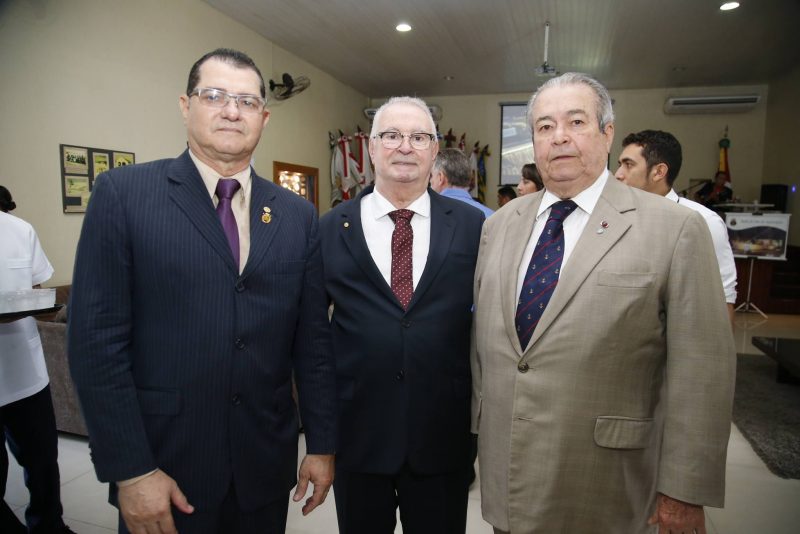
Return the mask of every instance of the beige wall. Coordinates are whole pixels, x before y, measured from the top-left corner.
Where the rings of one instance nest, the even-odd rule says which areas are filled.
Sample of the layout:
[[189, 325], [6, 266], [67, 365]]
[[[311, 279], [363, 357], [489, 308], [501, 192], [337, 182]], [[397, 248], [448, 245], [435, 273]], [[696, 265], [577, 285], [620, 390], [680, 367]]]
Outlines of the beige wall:
[[[787, 184], [791, 187], [800, 184], [800, 162], [796, 154], [798, 144], [797, 125], [800, 121], [800, 106], [797, 98], [800, 93], [800, 65], [792, 71], [770, 83], [770, 99], [767, 112], [767, 131], [765, 137], [765, 154], [763, 168], [764, 183]], [[792, 214], [790, 221], [789, 243], [794, 246], [800, 246], [800, 200], [797, 192], [790, 193], [787, 211]]]
[[[688, 186], [690, 178], [712, 179], [717, 168], [719, 155], [718, 143], [727, 125], [732, 146], [729, 155], [735, 195], [748, 202], [759, 197], [764, 146], [766, 106], [763, 100], [754, 110], [745, 113], [689, 115], [667, 115], [663, 113], [663, 103], [668, 96], [736, 94], [759, 93], [766, 101], [767, 85], [754, 86], [705, 88], [665, 88], [641, 90], [616, 90], [611, 92], [615, 101], [616, 133], [611, 155], [611, 171], [616, 171], [622, 140], [628, 133], [645, 129], [661, 129], [673, 133], [682, 144], [684, 155], [683, 167], [675, 185], [678, 190]], [[500, 102], [526, 102], [530, 93], [509, 94], [436, 97], [425, 98], [427, 103], [441, 106], [444, 115], [438, 127], [445, 134], [450, 127], [458, 137], [466, 131], [468, 146], [479, 140], [482, 146], [488, 143], [492, 154], [487, 163], [487, 205], [497, 208], [496, 192], [499, 179]], [[379, 105], [384, 100], [373, 100], [372, 105]]]
[[0, 182], [11, 190], [19, 207], [13, 214], [32, 222], [56, 271], [50, 285], [66, 283], [71, 279], [74, 255], [83, 215], [62, 213], [58, 144], [63, 143], [136, 152], [137, 162], [177, 156], [185, 147], [185, 134], [176, 99], [185, 89], [189, 66], [204, 53], [219, 46], [241, 49], [252, 56], [266, 78], [279, 78], [283, 72], [310, 77], [311, 87], [291, 100], [270, 104], [272, 119], [255, 154], [257, 173], [271, 179], [273, 160], [320, 168], [320, 204], [326, 206], [330, 193], [327, 130], [365, 125], [362, 112], [368, 98], [285, 51], [199, 0], [137, 0], [9, 0], [0, 3], [0, 41], [2, 142], [0, 146]]

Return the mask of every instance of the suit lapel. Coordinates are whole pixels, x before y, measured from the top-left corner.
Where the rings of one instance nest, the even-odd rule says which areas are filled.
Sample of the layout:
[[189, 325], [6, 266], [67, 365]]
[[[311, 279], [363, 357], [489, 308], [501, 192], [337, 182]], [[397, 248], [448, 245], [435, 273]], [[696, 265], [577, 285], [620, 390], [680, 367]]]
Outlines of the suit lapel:
[[167, 176], [170, 183], [170, 190], [169, 195], [171, 199], [191, 222], [212, 247], [234, 271], [238, 272], [238, 267], [234, 262], [227, 239], [215, 211], [213, 203], [195, 165], [191, 159], [187, 150], [179, 157], [173, 161], [167, 171]]
[[[272, 184], [260, 177], [252, 169], [252, 187], [250, 207], [250, 248], [247, 261], [242, 273], [242, 279], [255, 270], [266, 255], [271, 243], [283, 225], [287, 223], [288, 212], [285, 205], [277, 196]], [[265, 214], [269, 216], [262, 219]]]
[[502, 301], [503, 317], [509, 339], [519, 355], [523, 353], [515, 326], [515, 317], [519, 296], [517, 292], [518, 273], [524, 252], [530, 238], [543, 195], [541, 191], [517, 202], [517, 206], [506, 227], [500, 262], [501, 296]]
[[337, 231], [353, 259], [362, 270], [368, 280], [400, 308], [400, 304], [375, 263], [372, 257], [365, 239], [362, 225], [360, 204], [364, 196], [372, 192], [375, 186], [368, 186], [354, 199], [345, 203], [342, 207], [337, 224]]
[[430, 235], [429, 252], [424, 269], [409, 306], [409, 310], [419, 301], [430, 286], [441, 268], [449, 252], [454, 234], [454, 222], [451, 216], [452, 210], [444, 206], [439, 195], [429, 191], [431, 214]]
[[602, 193], [568, 261], [566, 273], [559, 281], [552, 298], [545, 310], [533, 334], [529, 347], [533, 347], [565, 308], [580, 287], [594, 271], [599, 262], [622, 237], [632, 225], [631, 221], [624, 216], [625, 212], [635, 209], [632, 196], [628, 188], [609, 175]]

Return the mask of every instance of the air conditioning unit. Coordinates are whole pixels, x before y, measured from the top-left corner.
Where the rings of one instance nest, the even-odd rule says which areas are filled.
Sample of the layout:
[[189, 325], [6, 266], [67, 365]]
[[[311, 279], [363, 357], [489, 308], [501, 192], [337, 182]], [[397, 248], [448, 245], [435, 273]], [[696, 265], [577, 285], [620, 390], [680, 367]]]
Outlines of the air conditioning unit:
[[[430, 105], [428, 107], [432, 115], [435, 122], [439, 122], [442, 118], [442, 110], [440, 106], [436, 105]], [[373, 121], [378, 108], [365, 108], [363, 111], [365, 116], [370, 122]]]
[[748, 95], [707, 96], [685, 97], [671, 97], [667, 98], [664, 104], [664, 114], [735, 113], [744, 112], [752, 110], [760, 101], [760, 95], [754, 94]]

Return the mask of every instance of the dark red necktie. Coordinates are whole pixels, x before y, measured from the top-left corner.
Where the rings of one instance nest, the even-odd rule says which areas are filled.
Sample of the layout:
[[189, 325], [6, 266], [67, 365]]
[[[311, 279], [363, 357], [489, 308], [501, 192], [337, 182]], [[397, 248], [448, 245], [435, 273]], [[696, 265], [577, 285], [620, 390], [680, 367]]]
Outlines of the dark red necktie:
[[540, 319], [557, 285], [564, 251], [563, 221], [577, 206], [571, 199], [555, 203], [552, 207], [543, 231], [536, 245], [527, 270], [519, 298], [515, 320], [517, 332], [522, 349], [525, 350]]
[[396, 225], [392, 235], [391, 249], [392, 253], [391, 270], [391, 288], [404, 309], [407, 309], [413, 295], [413, 266], [412, 262], [413, 248], [413, 231], [409, 223], [415, 212], [405, 209], [398, 209], [387, 214]]
[[226, 179], [220, 178], [215, 191], [219, 201], [216, 210], [231, 249], [235, 263], [238, 269], [240, 256], [239, 251], [239, 244], [238, 227], [231, 206], [233, 196], [240, 187], [240, 183], [235, 179]]

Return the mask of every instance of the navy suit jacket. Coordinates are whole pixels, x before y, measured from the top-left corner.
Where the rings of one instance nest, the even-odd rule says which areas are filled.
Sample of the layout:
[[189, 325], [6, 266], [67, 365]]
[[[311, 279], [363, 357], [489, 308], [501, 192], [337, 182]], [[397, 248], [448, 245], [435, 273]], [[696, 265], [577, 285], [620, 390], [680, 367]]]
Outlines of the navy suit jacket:
[[480, 211], [461, 202], [443, 197], [430, 190], [431, 206], [430, 248], [425, 268], [407, 310], [403, 309], [372, 259], [363, 232], [360, 214], [360, 199], [373, 191], [371, 186], [353, 200], [341, 204], [323, 217], [320, 222], [326, 289], [333, 304], [332, 333], [337, 372], [339, 437], [337, 467], [364, 473], [392, 474], [398, 472], [405, 462], [417, 473], [437, 474], [462, 468], [470, 464], [469, 410], [471, 389], [469, 360], [473, 294], [472, 288], [483, 217]]
[[[174, 479], [197, 509], [219, 505], [233, 482], [241, 506], [249, 510], [286, 495], [296, 481], [298, 425], [291, 395], [291, 375], [295, 372], [309, 454], [335, 452], [335, 378], [319, 247], [317, 214], [310, 203], [252, 173], [250, 251], [244, 271], [239, 273], [207, 189], [187, 151], [181, 157], [114, 169], [99, 177], [93, 189], [79, 241], [71, 297], [68, 338], [70, 366], [86, 420], [94, 465], [100, 481], [120, 481], [160, 468]], [[265, 207], [272, 210], [269, 224], [261, 219]]]

